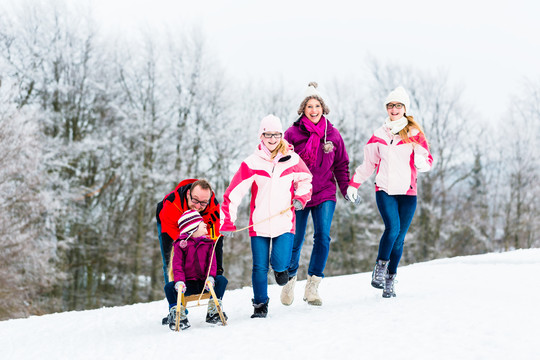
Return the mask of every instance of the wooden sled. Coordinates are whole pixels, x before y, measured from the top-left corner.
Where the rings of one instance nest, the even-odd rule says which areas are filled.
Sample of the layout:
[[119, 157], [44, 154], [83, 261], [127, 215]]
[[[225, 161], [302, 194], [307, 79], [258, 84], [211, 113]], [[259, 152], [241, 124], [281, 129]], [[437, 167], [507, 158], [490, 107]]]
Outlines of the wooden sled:
[[[200, 300], [214, 301], [223, 326], [226, 326], [227, 324], [220, 305], [217, 299], [213, 286], [211, 282], [207, 280], [207, 284], [209, 288], [209, 292], [199, 294], [195, 294], [187, 296], [184, 296], [182, 286], [178, 290], [178, 295], [177, 304], [182, 304], [186, 308], [188, 308], [187, 304], [190, 302], [197, 302], [197, 304], [192, 305], [188, 307], [195, 307], [209, 304], [206, 302], [201, 305]], [[180, 328], [180, 316], [177, 315], [176, 318], [175, 331], [179, 332]], [[212, 297], [212, 299], [209, 298]]]

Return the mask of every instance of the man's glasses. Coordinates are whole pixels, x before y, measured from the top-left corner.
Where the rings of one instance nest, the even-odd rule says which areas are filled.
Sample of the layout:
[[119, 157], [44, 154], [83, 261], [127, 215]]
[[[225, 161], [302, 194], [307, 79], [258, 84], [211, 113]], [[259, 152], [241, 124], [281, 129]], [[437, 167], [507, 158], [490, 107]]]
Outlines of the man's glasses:
[[202, 207], [206, 207], [209, 203], [209, 201], [201, 201], [197, 199], [194, 199], [191, 194], [190, 192], [190, 198], [192, 202], [196, 205], [198, 204], [202, 206]]
[[281, 133], [273, 134], [267, 133], [263, 133], [264, 138], [271, 139], [273, 137], [277, 139], [279, 139], [283, 136], [282, 135]]
[[405, 106], [404, 105], [400, 103], [392, 104], [388, 103], [390, 104], [386, 104], [386, 108], [389, 110], [393, 108], [394, 106], [397, 109], [401, 109]]

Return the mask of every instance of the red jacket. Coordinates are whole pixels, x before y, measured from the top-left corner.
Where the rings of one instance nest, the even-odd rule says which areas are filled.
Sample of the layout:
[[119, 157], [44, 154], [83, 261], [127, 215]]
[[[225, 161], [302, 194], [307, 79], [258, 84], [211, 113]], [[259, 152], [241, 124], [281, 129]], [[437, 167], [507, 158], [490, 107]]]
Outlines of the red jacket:
[[[191, 184], [198, 179], [187, 179], [180, 182], [175, 189], [170, 193], [158, 204], [156, 216], [158, 224], [161, 224], [161, 228], [162, 236], [167, 235], [172, 242], [177, 239], [179, 235], [178, 220], [185, 211], [189, 210], [187, 198], [187, 190], [191, 189]], [[215, 241], [220, 235], [219, 231], [220, 223], [219, 213], [220, 207], [213, 191], [209, 203], [205, 209], [200, 213], [204, 221], [208, 226], [208, 236]]]
[[[180, 182], [174, 190], [170, 193], [157, 205], [156, 218], [157, 222], [161, 227], [161, 239], [162, 253], [168, 265], [171, 250], [173, 245], [173, 241], [177, 239], [179, 235], [178, 220], [183, 213], [188, 210], [187, 191], [197, 179], [187, 179]], [[209, 203], [205, 209], [200, 213], [204, 221], [208, 226], [208, 237], [215, 241], [222, 235], [219, 233], [220, 223], [220, 216], [219, 218], [220, 207], [213, 191]], [[218, 275], [223, 274], [222, 257], [222, 241], [220, 240], [216, 247]]]

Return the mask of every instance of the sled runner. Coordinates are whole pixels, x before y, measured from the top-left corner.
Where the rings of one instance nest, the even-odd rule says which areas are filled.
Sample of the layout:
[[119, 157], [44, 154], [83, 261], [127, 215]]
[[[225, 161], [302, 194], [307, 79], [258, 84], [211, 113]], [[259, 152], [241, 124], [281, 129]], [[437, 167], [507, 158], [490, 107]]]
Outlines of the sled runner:
[[[204, 292], [200, 294], [185, 296], [182, 291], [182, 285], [178, 290], [178, 298], [177, 303], [182, 304], [185, 308], [192, 307], [203, 306], [208, 304], [208, 302], [202, 303], [199, 301], [204, 300], [213, 301], [215, 305], [217, 310], [223, 326], [227, 325], [227, 323], [220, 305], [217, 299], [213, 286], [211, 282], [207, 280], [206, 284], [207, 284], [209, 288], [209, 292]], [[180, 316], [176, 316], [175, 331], [179, 332], [180, 328]], [[186, 305], [190, 302], [194, 302], [198, 302], [196, 304], [189, 306]]]

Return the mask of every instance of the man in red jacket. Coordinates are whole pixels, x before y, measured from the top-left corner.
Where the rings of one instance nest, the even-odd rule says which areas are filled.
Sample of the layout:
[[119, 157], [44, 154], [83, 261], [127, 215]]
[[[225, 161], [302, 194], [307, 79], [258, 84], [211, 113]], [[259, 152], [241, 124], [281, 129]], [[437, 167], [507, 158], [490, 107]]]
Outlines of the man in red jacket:
[[[217, 275], [222, 275], [224, 270], [222, 265], [223, 253], [223, 238], [219, 232], [220, 224], [220, 209], [219, 204], [210, 185], [206, 180], [191, 179], [187, 179], [180, 182], [173, 191], [166, 196], [157, 206], [156, 215], [158, 234], [162, 256], [163, 266], [164, 283], [166, 284], [170, 281], [168, 275], [168, 268], [171, 250], [173, 243], [178, 237], [180, 233], [178, 226], [178, 220], [184, 212], [191, 209], [199, 212], [207, 225], [208, 231], [208, 236], [217, 242], [215, 250], [217, 267]], [[168, 322], [168, 317], [162, 318], [162, 324], [166, 325]]]
[[220, 209], [219, 204], [210, 185], [206, 180], [191, 179], [187, 179], [180, 182], [175, 189], [170, 193], [157, 205], [156, 218], [163, 263], [163, 269], [165, 284], [169, 282], [168, 275], [168, 267], [170, 254], [173, 242], [177, 239], [179, 235], [178, 220], [183, 213], [189, 209], [199, 211], [208, 227], [208, 236], [218, 243], [216, 244], [217, 274], [221, 275], [223, 272], [222, 260], [223, 256], [223, 245], [222, 238], [219, 232], [220, 224]]

